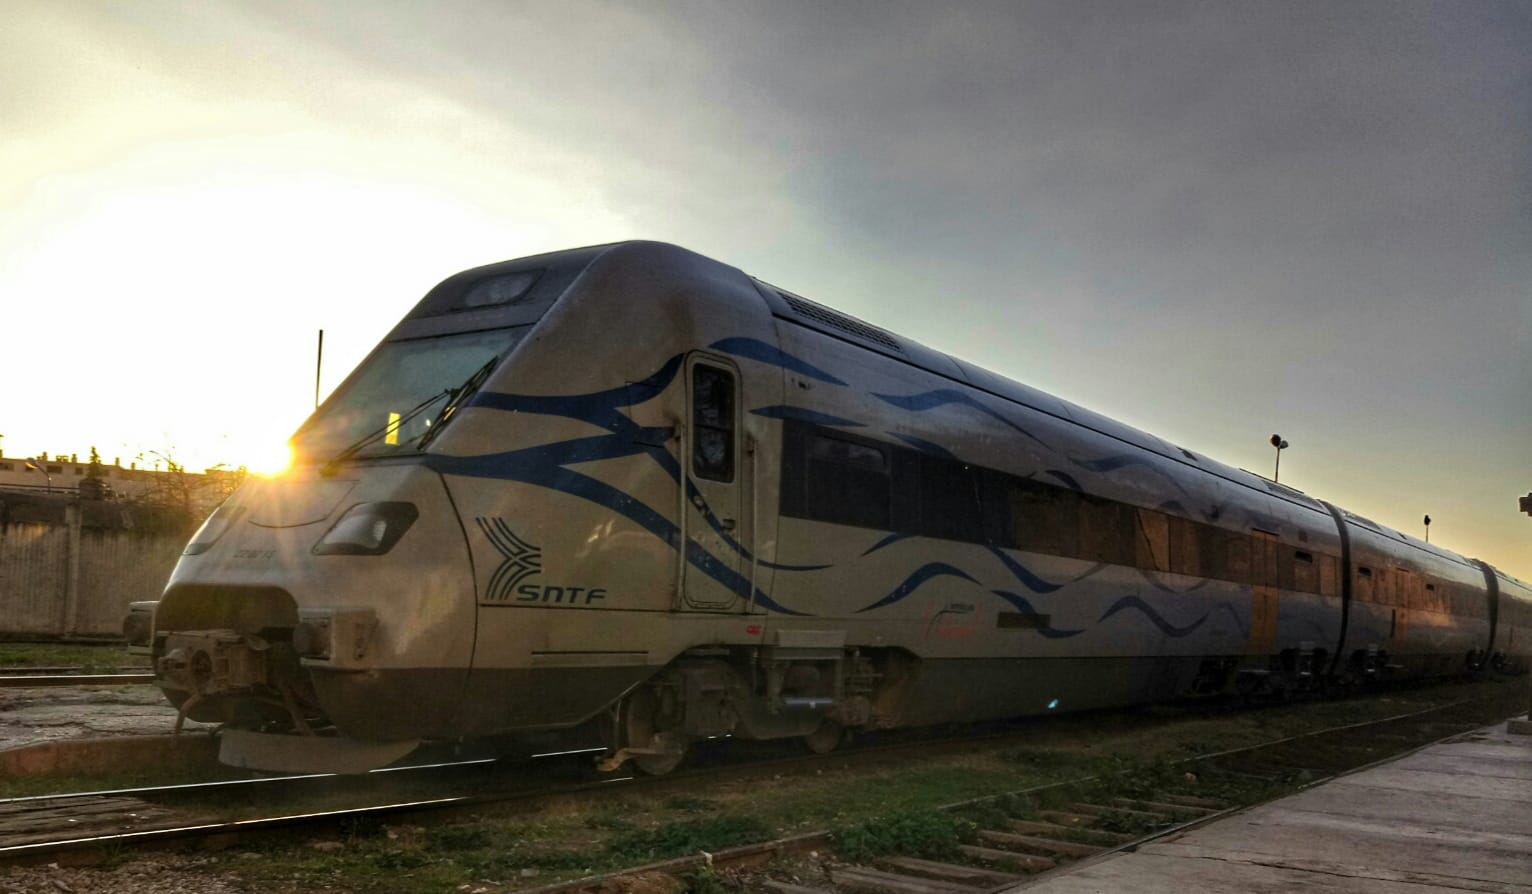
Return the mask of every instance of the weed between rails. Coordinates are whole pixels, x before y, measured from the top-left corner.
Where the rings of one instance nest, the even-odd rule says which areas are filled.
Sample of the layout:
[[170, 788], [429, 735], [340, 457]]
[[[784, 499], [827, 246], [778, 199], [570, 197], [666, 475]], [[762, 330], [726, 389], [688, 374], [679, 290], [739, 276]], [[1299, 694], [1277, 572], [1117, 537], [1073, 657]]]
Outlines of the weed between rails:
[[835, 832], [831, 839], [835, 851], [841, 858], [854, 862], [865, 862], [884, 855], [895, 854], [938, 860], [952, 860], [960, 857], [959, 845], [975, 842], [979, 826], [967, 818], [929, 808], [905, 811], [868, 820]]

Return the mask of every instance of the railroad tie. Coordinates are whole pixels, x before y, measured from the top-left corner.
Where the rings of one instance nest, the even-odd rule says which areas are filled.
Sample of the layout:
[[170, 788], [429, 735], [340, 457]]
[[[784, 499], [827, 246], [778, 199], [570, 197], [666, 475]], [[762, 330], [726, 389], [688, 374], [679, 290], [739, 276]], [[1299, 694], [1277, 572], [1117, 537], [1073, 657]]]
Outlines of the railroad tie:
[[1054, 868], [1058, 864], [1055, 860], [1036, 855], [974, 845], [959, 845], [959, 849], [968, 856], [983, 862], [1005, 866], [1012, 866], [1032, 872], [1036, 872]]
[[1118, 797], [1112, 799], [1112, 804], [1141, 810], [1156, 811], [1189, 816], [1203, 816], [1218, 812], [1213, 809], [1159, 801], [1149, 801]]
[[939, 881], [892, 873], [863, 866], [851, 866], [829, 870], [831, 879], [839, 887], [855, 891], [867, 891], [876, 894], [974, 894], [978, 887]]
[[881, 866], [911, 875], [959, 884], [978, 885], [989, 887], [1012, 883], [1022, 880], [1021, 876], [989, 869], [934, 861], [910, 857], [887, 857], [879, 861]]
[[1154, 796], [1157, 800], [1194, 807], [1200, 807], [1215, 811], [1227, 809], [1230, 805], [1224, 802], [1206, 798], [1170, 793], [1157, 792]]
[[[1036, 834], [1054, 838], [1071, 835], [1081, 837], [1108, 845], [1116, 845], [1132, 841], [1136, 836], [1126, 833], [1120, 833], [1081, 827], [1071, 827], [1049, 822], [1010, 818], [1006, 821], [1011, 831], [1026, 834]], [[1066, 836], [1063, 840], [1069, 840]]]
[[1090, 814], [1051, 810], [1042, 810], [1037, 812], [1037, 815], [1049, 820], [1071, 828], [1078, 827], [1090, 827], [1099, 821], [1100, 817]]
[[768, 878], [763, 880], [759, 883], [764, 890], [778, 894], [834, 894], [832, 890], [827, 889], [785, 882]]
[[981, 841], [1007, 848], [1019, 848], [1026, 852], [1073, 857], [1086, 857], [1102, 852], [1106, 848], [1036, 836], [986, 830], [981, 830], [978, 834]]
[[1094, 814], [1098, 816], [1125, 815], [1167, 824], [1173, 822], [1175, 816], [1165, 813], [1081, 802], [1071, 805], [1072, 809], [1089, 814]]

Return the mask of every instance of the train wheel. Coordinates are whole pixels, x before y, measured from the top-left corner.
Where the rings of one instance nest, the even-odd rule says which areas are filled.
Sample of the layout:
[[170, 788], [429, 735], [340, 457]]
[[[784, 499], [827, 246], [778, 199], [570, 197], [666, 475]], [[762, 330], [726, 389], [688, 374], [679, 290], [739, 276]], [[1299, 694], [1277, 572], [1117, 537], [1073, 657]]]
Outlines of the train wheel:
[[842, 725], [826, 717], [813, 732], [803, 736], [803, 741], [809, 751], [815, 754], [827, 754], [833, 751], [840, 745], [844, 738], [845, 731]]
[[674, 770], [685, 757], [689, 741], [681, 726], [679, 707], [669, 689], [659, 690], [651, 686], [644, 686], [631, 694], [624, 702], [621, 713], [622, 746], [637, 769], [648, 775], [664, 775]]

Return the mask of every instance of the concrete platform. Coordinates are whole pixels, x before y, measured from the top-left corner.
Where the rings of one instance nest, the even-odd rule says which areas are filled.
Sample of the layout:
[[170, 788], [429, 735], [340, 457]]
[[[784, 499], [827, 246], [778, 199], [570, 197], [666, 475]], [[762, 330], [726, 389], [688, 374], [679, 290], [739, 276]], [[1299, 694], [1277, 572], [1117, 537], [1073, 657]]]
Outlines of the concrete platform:
[[1126, 891], [1135, 894], [1201, 894], [1207, 892], [1364, 892], [1371, 894], [1421, 894], [1439, 891], [1532, 894], [1532, 736], [1511, 735], [1504, 723], [1418, 752], [1385, 765], [1347, 776], [1289, 797], [1148, 845], [1137, 851], [1082, 864], [1073, 872], [1015, 887], [1030, 894], [1079, 894]]

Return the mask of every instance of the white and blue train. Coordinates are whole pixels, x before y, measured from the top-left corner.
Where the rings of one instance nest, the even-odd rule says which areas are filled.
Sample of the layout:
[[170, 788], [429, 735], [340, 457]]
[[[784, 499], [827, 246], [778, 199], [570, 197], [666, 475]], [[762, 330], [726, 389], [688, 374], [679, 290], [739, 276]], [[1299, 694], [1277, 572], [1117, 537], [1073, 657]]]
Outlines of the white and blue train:
[[600, 726], [611, 748], [605, 763], [666, 772], [697, 737], [802, 738], [814, 749], [833, 748], [843, 732], [1133, 704], [1232, 690], [1271, 692], [1526, 665], [1532, 654], [1532, 589], [1494, 569], [1005, 379], [671, 245], [634, 242], [560, 252], [466, 270], [433, 289], [293, 436], [294, 466], [280, 478], [248, 481], [194, 535], [159, 602], [136, 604], [127, 624], [130, 641], [152, 654], [159, 684], [189, 718], [223, 722], [223, 760], [266, 769], [360, 769], [393, 761], [421, 742]]

